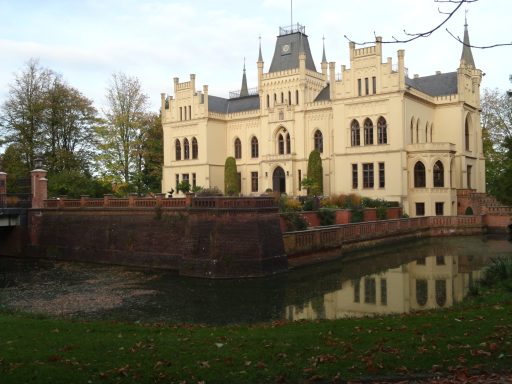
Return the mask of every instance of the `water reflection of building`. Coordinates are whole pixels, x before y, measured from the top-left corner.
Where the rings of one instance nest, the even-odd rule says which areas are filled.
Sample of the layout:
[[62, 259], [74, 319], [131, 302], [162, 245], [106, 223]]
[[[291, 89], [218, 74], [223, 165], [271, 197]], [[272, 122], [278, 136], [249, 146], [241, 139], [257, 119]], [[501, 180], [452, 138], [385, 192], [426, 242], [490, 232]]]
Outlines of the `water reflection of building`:
[[286, 307], [286, 318], [290, 320], [313, 319], [324, 318], [331, 319], [393, 313], [406, 313], [412, 311], [436, 308], [448, 307], [462, 300], [468, 291], [472, 282], [480, 278], [483, 263], [470, 260], [472, 256], [446, 256], [434, 254], [382, 272], [343, 281], [339, 290], [327, 293], [300, 306], [296, 305], [290, 305]]

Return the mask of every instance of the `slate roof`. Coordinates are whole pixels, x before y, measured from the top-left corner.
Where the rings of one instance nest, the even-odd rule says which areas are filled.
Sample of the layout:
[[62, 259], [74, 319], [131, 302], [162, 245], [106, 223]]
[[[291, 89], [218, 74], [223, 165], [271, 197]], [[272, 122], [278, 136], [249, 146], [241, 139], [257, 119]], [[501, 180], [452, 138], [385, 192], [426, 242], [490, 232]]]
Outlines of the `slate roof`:
[[319, 101], [329, 101], [330, 99], [330, 84], [327, 84], [326, 87], [323, 88], [317, 96], [314, 101], [316, 102]]
[[236, 98], [232, 99], [227, 99], [215, 96], [208, 95], [208, 106], [209, 111], [223, 114], [230, 113], [242, 112], [246, 111], [257, 110], [260, 108], [260, 102], [259, 95], [254, 95], [243, 97]]
[[474, 61], [470, 44], [467, 21], [465, 24], [464, 36], [463, 45], [463, 50], [461, 56], [461, 60], [462, 60], [468, 65], [475, 67], [475, 65]]
[[414, 78], [413, 79], [406, 77], [405, 81], [406, 85], [432, 96], [442, 96], [455, 94], [458, 92], [457, 83], [457, 72], [448, 72], [450, 73], [436, 74], [436, 75]]
[[[304, 51], [306, 55], [306, 69], [316, 72], [316, 69], [310, 48], [307, 35], [301, 32], [295, 32], [290, 34], [280, 35], [277, 38], [273, 58], [269, 69], [269, 73], [299, 68], [299, 52]], [[282, 47], [287, 44], [290, 46], [290, 51], [284, 55], [282, 51]]]

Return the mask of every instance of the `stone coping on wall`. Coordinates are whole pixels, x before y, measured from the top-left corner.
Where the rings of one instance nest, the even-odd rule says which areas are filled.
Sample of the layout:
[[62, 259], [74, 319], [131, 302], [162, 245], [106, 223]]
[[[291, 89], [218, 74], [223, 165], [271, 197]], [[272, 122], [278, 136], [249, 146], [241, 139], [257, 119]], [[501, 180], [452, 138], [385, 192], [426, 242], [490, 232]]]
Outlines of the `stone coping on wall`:
[[69, 199], [65, 197], [44, 200], [43, 205], [43, 209], [153, 209], [160, 208], [164, 209], [229, 210], [256, 210], [273, 211], [277, 212], [278, 208], [277, 204], [274, 198], [265, 196], [259, 197], [225, 197], [221, 196], [205, 197], [197, 197], [189, 194], [184, 198], [166, 198], [163, 194], [159, 194], [154, 197], [139, 197], [132, 195], [126, 198], [117, 198], [110, 195], [106, 195], [102, 198], [91, 198], [87, 196], [83, 196], [79, 199]]
[[291, 266], [306, 265], [342, 257], [343, 252], [374, 247], [384, 242], [391, 243], [400, 241], [408, 237], [424, 237], [462, 235], [475, 235], [485, 233], [485, 225], [482, 216], [434, 216], [426, 217], [410, 218], [336, 225], [315, 228], [303, 231], [287, 232], [283, 234], [284, 246]]

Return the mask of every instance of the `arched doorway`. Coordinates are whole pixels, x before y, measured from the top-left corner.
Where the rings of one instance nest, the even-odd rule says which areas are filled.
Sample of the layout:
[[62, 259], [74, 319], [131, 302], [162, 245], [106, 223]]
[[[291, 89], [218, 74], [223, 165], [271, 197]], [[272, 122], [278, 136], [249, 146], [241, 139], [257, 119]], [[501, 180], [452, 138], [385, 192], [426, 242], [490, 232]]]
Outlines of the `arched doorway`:
[[274, 170], [273, 175], [273, 190], [274, 192], [285, 193], [286, 191], [286, 185], [285, 174], [284, 170], [280, 167], [278, 167]]

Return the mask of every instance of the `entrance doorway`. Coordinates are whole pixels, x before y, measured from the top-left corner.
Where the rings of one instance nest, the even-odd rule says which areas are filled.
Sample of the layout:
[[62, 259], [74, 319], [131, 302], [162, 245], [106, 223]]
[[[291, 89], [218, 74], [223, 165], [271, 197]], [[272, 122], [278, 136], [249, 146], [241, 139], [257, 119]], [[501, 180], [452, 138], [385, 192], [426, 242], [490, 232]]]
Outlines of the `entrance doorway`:
[[273, 175], [273, 190], [274, 192], [285, 193], [286, 191], [286, 183], [285, 174], [284, 170], [280, 167], [278, 167], [274, 170]]

